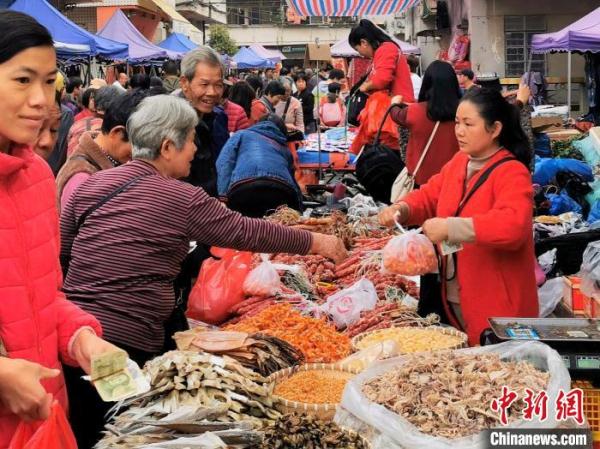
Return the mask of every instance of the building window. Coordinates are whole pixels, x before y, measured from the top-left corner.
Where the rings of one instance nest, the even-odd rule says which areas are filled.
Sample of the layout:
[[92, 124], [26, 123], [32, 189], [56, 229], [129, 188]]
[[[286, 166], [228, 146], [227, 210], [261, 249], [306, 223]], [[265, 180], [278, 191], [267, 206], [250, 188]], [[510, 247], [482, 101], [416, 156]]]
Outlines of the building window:
[[531, 58], [531, 70], [546, 75], [546, 57], [542, 54], [531, 54], [531, 41], [533, 35], [546, 32], [546, 23], [545, 16], [531, 15], [527, 16], [505, 16], [504, 20], [505, 38], [505, 76], [510, 77], [519, 77], [528, 70], [529, 62], [529, 58]]
[[244, 25], [245, 23], [245, 12], [243, 9], [239, 8], [228, 8], [228, 12], [227, 21], [228, 24], [237, 25]]

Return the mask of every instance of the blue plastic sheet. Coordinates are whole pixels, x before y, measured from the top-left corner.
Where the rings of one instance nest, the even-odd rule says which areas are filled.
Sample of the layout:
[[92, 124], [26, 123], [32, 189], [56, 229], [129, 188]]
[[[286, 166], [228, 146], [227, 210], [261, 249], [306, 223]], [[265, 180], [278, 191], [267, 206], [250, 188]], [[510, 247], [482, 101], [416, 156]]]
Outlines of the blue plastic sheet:
[[549, 211], [550, 215], [559, 215], [564, 213], [571, 212], [581, 213], [582, 207], [574, 200], [568, 195], [566, 191], [564, 191], [559, 194], [548, 194], [547, 197], [551, 202], [551, 206]]
[[600, 222], [600, 199], [593, 204], [593, 205], [588, 216], [588, 222], [591, 224], [596, 222]]
[[594, 179], [592, 169], [587, 163], [573, 159], [560, 159], [536, 158], [535, 169], [533, 176], [533, 183], [544, 186], [550, 184], [558, 172], [563, 171], [569, 171], [579, 175], [587, 182], [592, 182]]

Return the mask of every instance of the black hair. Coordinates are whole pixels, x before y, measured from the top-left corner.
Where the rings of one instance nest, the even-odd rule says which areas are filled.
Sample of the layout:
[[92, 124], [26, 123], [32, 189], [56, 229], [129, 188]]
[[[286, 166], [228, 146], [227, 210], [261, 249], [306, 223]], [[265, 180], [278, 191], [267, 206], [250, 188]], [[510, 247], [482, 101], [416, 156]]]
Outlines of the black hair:
[[362, 19], [357, 26], [353, 27], [348, 38], [349, 43], [353, 48], [360, 44], [361, 39], [366, 40], [373, 48], [375, 51], [383, 42], [391, 42], [397, 45], [386, 33], [370, 21], [366, 19]]
[[262, 92], [263, 84], [259, 77], [255, 75], [251, 75], [247, 77], [246, 77], [245, 81], [251, 86], [255, 93], [255, 96], [258, 97], [260, 96]]
[[416, 73], [418, 68], [419, 68], [419, 59], [415, 56], [411, 54], [407, 56], [407, 62], [409, 66], [412, 73]]
[[166, 88], [162, 85], [158, 86], [158, 85], [154, 86], [151, 86], [149, 90], [147, 90], [149, 96], [162, 95], [167, 95], [169, 94]]
[[163, 64], [162, 68], [165, 75], [172, 76], [177, 76], [179, 70], [177, 62], [176, 62], [172, 60], [168, 60], [163, 63]]
[[490, 89], [484, 88], [469, 90], [462, 99], [461, 102], [471, 102], [478, 110], [479, 114], [484, 120], [487, 127], [489, 128], [493, 126], [496, 121], [502, 123], [502, 129], [498, 139], [500, 145], [513, 154], [522, 163], [529, 168], [532, 155], [530, 144], [528, 139], [524, 131], [521, 126], [519, 109], [505, 100], [500, 92]]
[[161, 78], [157, 76], [152, 76], [150, 79], [150, 87], [163, 87], [163, 82]]
[[256, 98], [256, 94], [254, 90], [248, 82], [244, 81], [239, 81], [231, 87], [229, 94], [229, 100], [234, 103], [237, 104], [243, 108], [248, 118], [251, 116], [251, 111], [252, 101]]
[[305, 72], [298, 72], [294, 77], [294, 81], [296, 82], [299, 80], [303, 80], [306, 82], [308, 82], [310, 78]]
[[150, 85], [151, 81], [149, 75], [141, 73], [137, 73], [132, 76], [129, 83], [132, 89], [140, 88], [141, 89], [146, 90], [150, 88]]
[[76, 88], [78, 88], [82, 86], [83, 85], [83, 81], [79, 77], [73, 76], [75, 77], [69, 77], [67, 81], [66, 87], [66, 91], [68, 94], [72, 94]]
[[334, 69], [329, 72], [329, 79], [336, 79], [341, 80], [345, 78], [345, 74], [343, 70], [339, 69]]
[[335, 82], [328, 84], [328, 92], [331, 93], [336, 94], [336, 95], [340, 93], [341, 89], [341, 84]]
[[97, 89], [89, 88], [84, 91], [82, 95], [81, 100], [82, 105], [86, 108], [89, 108], [89, 104]]
[[[137, 89], [127, 93], [116, 97], [110, 104], [105, 112], [101, 129], [103, 134], [107, 134], [113, 129], [118, 126], [126, 127], [127, 122], [129, 118], [135, 111], [140, 102], [149, 95], [148, 91]], [[123, 129], [123, 140], [127, 142], [128, 138], [126, 131]]]
[[453, 121], [456, 116], [456, 112], [460, 99], [460, 89], [456, 75], [454, 70], [449, 63], [442, 61], [434, 61], [429, 66], [424, 74], [418, 100], [420, 102], [427, 102], [427, 115], [430, 120], [435, 121]]
[[287, 136], [287, 128], [283, 119], [276, 114], [272, 113], [269, 113], [261, 117], [258, 121], [259, 122], [263, 122], [268, 121], [274, 123], [278, 128], [284, 136]]
[[17, 54], [30, 48], [39, 47], [53, 47], [54, 44], [53, 39], [48, 30], [31, 16], [18, 12], [3, 9], [0, 13], [0, 30], [3, 30], [0, 34], [0, 64], [12, 59]]
[[472, 70], [468, 69], [462, 69], [460, 73], [465, 76], [470, 80], [473, 80], [475, 76], [474, 72]]
[[287, 76], [290, 72], [290, 70], [284, 67], [282, 68], [281, 68], [280, 72], [280, 76]]
[[268, 83], [263, 93], [265, 95], [285, 95], [285, 89], [283, 85], [280, 81], [274, 80]]
[[103, 86], [95, 93], [94, 97], [96, 109], [98, 111], [106, 111], [114, 99], [124, 94], [117, 88], [113, 86]]
[[55, 103], [58, 105], [59, 109], [60, 110], [62, 106], [62, 95], [60, 91], [55, 91]]

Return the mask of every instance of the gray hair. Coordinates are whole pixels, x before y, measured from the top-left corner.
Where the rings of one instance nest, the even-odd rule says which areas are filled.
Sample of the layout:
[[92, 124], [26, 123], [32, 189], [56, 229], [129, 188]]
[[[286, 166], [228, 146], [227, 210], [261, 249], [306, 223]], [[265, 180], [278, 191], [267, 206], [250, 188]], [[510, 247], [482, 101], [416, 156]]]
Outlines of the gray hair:
[[279, 79], [280, 83], [281, 82], [285, 89], [290, 88], [288, 89], [292, 89], [293, 84], [293, 80], [290, 78], [286, 76], [281, 76]]
[[187, 53], [182, 60], [181, 65], [181, 72], [190, 82], [194, 78], [197, 65], [200, 63], [205, 63], [211, 66], [219, 66], [223, 77], [225, 74], [225, 69], [220, 56], [215, 50], [208, 46], [202, 45], [197, 48]]
[[172, 141], [178, 150], [182, 149], [189, 134], [197, 125], [199, 120], [196, 112], [187, 100], [171, 95], [159, 95], [145, 98], [130, 117], [127, 122], [127, 131], [132, 147], [132, 159], [156, 160], [159, 156], [161, 145], [165, 139]]

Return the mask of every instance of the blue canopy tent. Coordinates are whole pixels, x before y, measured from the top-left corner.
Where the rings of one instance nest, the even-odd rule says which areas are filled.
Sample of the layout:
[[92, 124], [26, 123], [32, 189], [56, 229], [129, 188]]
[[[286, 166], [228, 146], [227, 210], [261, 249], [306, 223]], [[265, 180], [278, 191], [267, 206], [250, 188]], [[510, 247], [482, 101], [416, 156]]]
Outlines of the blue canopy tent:
[[198, 45], [193, 42], [184, 35], [179, 33], [172, 33], [170, 36], [157, 45], [160, 47], [169, 50], [182, 53], [186, 53], [198, 47]]
[[151, 61], [163, 58], [177, 59], [182, 57], [182, 53], [164, 49], [154, 44], [144, 37], [138, 29], [132, 24], [124, 13], [118, 9], [111, 18], [98, 33], [98, 35], [107, 38], [120, 40], [129, 44], [129, 55], [128, 62], [135, 63]]
[[238, 69], [244, 69], [267, 68], [274, 68], [275, 64], [272, 60], [262, 58], [246, 47], [242, 47], [233, 57], [233, 59], [236, 64]]
[[[78, 56], [100, 56], [110, 59], [125, 59], [128, 55], [128, 45], [126, 44], [97, 36], [87, 31], [71, 21], [63, 15], [45, 0], [17, 0], [11, 5], [10, 9], [28, 14], [34, 18], [48, 29], [55, 41], [68, 45], [87, 45], [89, 48], [89, 53], [85, 54], [79, 52]], [[72, 51], [62, 52], [61, 48], [57, 48], [58, 55], [73, 56]]]

